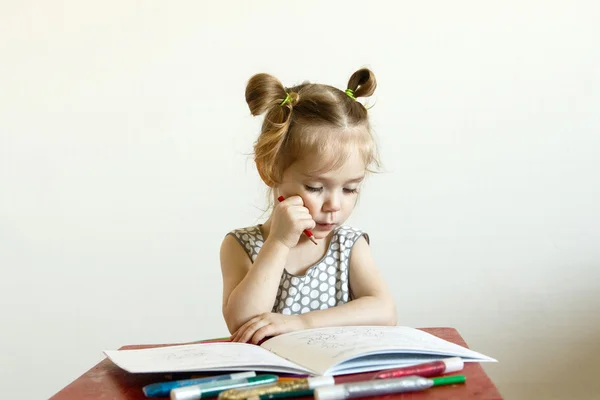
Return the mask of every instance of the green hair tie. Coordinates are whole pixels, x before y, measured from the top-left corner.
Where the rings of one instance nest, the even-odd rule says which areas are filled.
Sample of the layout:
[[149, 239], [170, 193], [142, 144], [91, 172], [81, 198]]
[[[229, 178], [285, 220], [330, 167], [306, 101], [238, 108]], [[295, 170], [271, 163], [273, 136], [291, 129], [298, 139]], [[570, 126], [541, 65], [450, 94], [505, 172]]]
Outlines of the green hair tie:
[[282, 103], [281, 102], [280, 106], [284, 106], [285, 104], [289, 102], [291, 103], [291, 97], [289, 93], [286, 93], [286, 96]]
[[356, 98], [354, 94], [354, 91], [351, 89], [346, 89], [345, 92], [348, 96], [354, 100], [356, 100]]

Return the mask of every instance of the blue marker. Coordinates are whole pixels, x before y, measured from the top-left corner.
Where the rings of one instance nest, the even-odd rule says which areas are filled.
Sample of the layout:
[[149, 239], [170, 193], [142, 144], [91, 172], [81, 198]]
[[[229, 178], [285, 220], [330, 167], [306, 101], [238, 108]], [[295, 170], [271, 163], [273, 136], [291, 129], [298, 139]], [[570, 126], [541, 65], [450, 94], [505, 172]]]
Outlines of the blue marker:
[[239, 379], [213, 382], [183, 387], [172, 390], [170, 394], [170, 400], [197, 400], [212, 397], [216, 397], [222, 392], [226, 390], [243, 387], [247, 387], [261, 385], [278, 381], [278, 375], [267, 374], [252, 377]]
[[245, 372], [219, 375], [202, 378], [162, 382], [148, 385], [143, 388], [143, 391], [146, 397], [167, 397], [170, 395], [170, 391], [176, 388], [213, 382], [227, 380], [247, 378], [256, 376], [256, 372], [253, 371], [249, 372]]

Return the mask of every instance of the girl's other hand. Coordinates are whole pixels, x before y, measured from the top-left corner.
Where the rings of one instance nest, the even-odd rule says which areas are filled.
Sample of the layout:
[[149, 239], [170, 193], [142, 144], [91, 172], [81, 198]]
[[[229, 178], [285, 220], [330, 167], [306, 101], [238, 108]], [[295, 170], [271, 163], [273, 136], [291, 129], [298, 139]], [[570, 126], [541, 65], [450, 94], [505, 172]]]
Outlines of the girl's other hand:
[[277, 204], [274, 209], [272, 216], [271, 230], [267, 240], [271, 238], [280, 242], [289, 248], [292, 248], [296, 246], [302, 234], [305, 229], [313, 229], [316, 224], [309, 212], [308, 208], [304, 207], [304, 202], [300, 196], [292, 196]]
[[251, 319], [241, 326], [231, 337], [231, 342], [237, 342], [259, 344], [263, 339], [285, 333], [305, 329], [309, 329], [302, 315], [285, 315], [277, 313], [270, 313], [264, 313]]

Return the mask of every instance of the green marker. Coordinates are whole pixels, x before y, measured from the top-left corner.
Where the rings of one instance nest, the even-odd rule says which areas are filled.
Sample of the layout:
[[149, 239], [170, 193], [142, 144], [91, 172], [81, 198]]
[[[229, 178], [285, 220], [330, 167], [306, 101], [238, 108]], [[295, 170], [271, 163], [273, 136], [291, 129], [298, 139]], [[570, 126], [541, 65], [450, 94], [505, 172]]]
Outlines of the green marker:
[[321, 387], [314, 389], [314, 396], [316, 400], [343, 400], [361, 397], [384, 395], [388, 394], [419, 391], [427, 389], [434, 386], [449, 385], [460, 383], [464, 383], [466, 379], [464, 375], [455, 375], [429, 379], [417, 376], [413, 376], [398, 378], [381, 379]]
[[218, 381], [183, 387], [171, 390], [170, 395], [171, 400], [196, 400], [211, 397], [216, 397], [223, 391], [236, 388], [247, 387], [265, 384], [275, 382], [278, 380], [278, 375], [264, 374], [248, 378], [228, 380]]

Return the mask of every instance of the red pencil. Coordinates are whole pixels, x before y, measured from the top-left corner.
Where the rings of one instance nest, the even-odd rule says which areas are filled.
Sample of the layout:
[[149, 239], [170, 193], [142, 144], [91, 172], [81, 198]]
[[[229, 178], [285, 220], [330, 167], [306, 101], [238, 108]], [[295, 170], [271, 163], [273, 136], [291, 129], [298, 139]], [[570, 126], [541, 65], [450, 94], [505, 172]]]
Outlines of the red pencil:
[[[309, 229], [306, 229], [302, 232], [316, 245], [318, 244], [316, 240], [313, 236], [313, 234]], [[279, 196], [278, 198], [279, 202], [281, 202], [286, 199], [283, 196]]]

